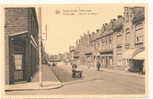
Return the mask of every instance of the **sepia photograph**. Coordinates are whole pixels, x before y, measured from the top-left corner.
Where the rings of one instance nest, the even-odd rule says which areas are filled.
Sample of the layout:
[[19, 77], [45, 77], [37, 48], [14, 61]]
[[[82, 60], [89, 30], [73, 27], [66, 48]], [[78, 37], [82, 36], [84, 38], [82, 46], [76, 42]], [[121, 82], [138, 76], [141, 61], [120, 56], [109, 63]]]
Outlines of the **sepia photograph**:
[[48, 97], [86, 97], [90, 96], [95, 97], [146, 97], [148, 94], [148, 59], [147, 55], [148, 51], [147, 40], [147, 12], [147, 4], [124, 4], [116, 3], [106, 4], [103, 3], [99, 4], [65, 4], [31, 5], [2, 5], [3, 15], [3, 23], [0, 24], [3, 26], [2, 39], [3, 62], [1, 71], [2, 73], [2, 88], [4, 97], [19, 96], [29, 96], [33, 97], [37, 96]]

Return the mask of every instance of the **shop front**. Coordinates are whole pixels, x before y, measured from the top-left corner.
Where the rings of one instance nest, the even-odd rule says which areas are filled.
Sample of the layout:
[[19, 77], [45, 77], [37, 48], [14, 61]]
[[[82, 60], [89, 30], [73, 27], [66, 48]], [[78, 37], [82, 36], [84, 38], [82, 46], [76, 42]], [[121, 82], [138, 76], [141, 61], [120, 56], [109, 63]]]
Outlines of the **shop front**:
[[101, 62], [102, 66], [105, 67], [111, 67], [113, 64], [113, 51], [103, 51], [105, 52], [100, 52], [101, 56], [100, 54]]
[[145, 72], [144, 66], [145, 54], [144, 48], [140, 48], [138, 49], [132, 49], [128, 50], [124, 53], [122, 57], [123, 57], [123, 59], [124, 63], [128, 63], [126, 64], [128, 67], [128, 71], [135, 72], [143, 72], [141, 73]]
[[37, 56], [38, 58], [37, 48], [34, 47], [32, 43], [32, 41], [27, 32], [17, 35], [9, 35], [8, 38], [9, 42], [8, 43], [9, 47], [8, 51], [9, 51], [8, 55], [9, 55], [8, 61], [9, 59], [9, 84], [13, 84], [23, 82], [30, 82], [32, 77], [37, 70], [37, 68], [36, 70], [38, 64], [38, 60]]
[[93, 61], [92, 52], [87, 52], [86, 54], [85, 52], [86, 60], [86, 64], [88, 67], [89, 68], [94, 66]]
[[137, 50], [135, 49], [129, 49], [125, 51], [122, 55], [122, 62], [124, 66], [125, 69], [128, 69], [133, 68], [134, 63], [133, 65], [133, 59], [132, 58], [134, 54], [134, 52]]
[[10, 74], [9, 72], [10, 77], [9, 75], [10, 79], [10, 84], [14, 84], [15, 82], [24, 81], [25, 79], [25, 53], [26, 55], [25, 50], [25, 46], [24, 46], [26, 43], [25, 39], [26, 35], [24, 34], [21, 35], [9, 36], [9, 66]]
[[143, 74], [144, 72], [145, 74], [145, 64], [144, 66], [145, 58], [145, 51], [143, 51], [137, 54], [137, 55], [133, 57], [133, 59], [135, 62], [136, 71]]

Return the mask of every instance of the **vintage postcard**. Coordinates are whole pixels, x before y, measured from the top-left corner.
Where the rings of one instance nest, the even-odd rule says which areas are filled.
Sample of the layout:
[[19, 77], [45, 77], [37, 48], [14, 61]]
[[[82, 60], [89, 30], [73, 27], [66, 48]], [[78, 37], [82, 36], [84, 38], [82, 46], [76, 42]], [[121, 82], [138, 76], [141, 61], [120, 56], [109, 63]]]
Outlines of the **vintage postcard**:
[[66, 4], [32, 5], [1, 5], [1, 12], [3, 13], [1, 17], [2, 21], [1, 25], [2, 37], [2, 65], [2, 92], [4, 99], [12, 97], [13, 99], [17, 99], [17, 97], [30, 98], [46, 98], [48, 97], [53, 98], [57, 97], [61, 98], [66, 97], [148, 97], [148, 59], [147, 55], [148, 51], [147, 38], [148, 18], [147, 14], [148, 8], [147, 4], [128, 4], [116, 3], [106, 4], [100, 3], [102, 4]]

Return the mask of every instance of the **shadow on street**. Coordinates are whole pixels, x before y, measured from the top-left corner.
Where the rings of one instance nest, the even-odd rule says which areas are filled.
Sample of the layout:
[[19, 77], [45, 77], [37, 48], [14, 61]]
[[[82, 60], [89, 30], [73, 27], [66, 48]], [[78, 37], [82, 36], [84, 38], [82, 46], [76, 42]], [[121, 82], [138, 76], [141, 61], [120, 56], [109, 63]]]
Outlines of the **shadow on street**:
[[68, 82], [76, 80], [79, 80], [81, 78], [72, 78], [72, 72], [70, 72], [70, 70], [65, 69], [61, 68], [58, 66], [54, 67], [53, 67], [52, 71], [53, 69], [53, 72], [57, 78], [60, 82]]

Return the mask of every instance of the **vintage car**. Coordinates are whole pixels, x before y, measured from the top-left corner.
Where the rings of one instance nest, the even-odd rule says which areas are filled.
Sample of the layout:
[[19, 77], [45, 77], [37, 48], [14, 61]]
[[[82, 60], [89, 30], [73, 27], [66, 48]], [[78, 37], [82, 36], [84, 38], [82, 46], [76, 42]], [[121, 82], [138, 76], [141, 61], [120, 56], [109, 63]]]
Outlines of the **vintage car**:
[[76, 78], [77, 77], [82, 78], [82, 73], [83, 71], [79, 69], [78, 68], [76, 64], [72, 64], [72, 78]]

